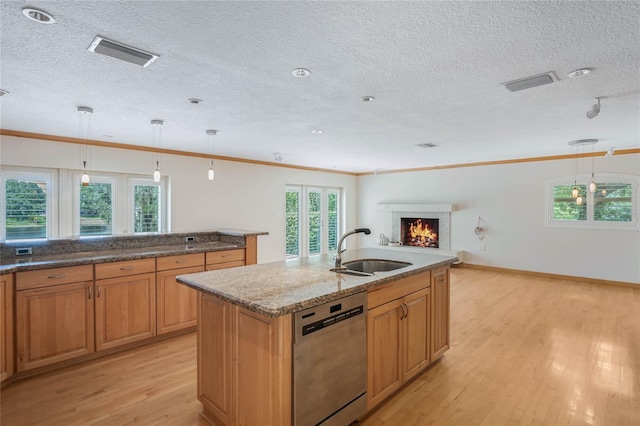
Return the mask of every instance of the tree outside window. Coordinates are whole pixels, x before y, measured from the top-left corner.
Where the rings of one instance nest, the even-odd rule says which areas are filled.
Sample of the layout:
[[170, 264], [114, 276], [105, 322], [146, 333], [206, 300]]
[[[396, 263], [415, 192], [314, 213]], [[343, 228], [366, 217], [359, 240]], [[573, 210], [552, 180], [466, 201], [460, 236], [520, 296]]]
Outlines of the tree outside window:
[[6, 195], [6, 208], [5, 212], [6, 228], [6, 240], [47, 238], [47, 181], [31, 180], [6, 179], [5, 193]]

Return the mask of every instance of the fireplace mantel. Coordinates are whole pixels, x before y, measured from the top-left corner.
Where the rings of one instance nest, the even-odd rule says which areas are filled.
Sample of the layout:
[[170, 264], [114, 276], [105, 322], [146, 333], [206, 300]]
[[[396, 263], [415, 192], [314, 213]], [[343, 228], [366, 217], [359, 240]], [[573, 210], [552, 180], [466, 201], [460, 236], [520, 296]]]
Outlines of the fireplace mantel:
[[403, 212], [430, 212], [436, 213], [443, 212], [447, 212], [449, 213], [455, 210], [455, 204], [378, 204], [378, 211], [387, 212], [392, 212], [396, 211]]

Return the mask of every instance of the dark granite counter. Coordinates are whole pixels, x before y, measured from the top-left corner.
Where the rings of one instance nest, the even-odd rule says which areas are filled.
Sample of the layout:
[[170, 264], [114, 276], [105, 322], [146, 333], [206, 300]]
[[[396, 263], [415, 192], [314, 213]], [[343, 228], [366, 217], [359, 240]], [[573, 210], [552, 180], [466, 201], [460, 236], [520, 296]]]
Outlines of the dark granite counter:
[[295, 312], [420, 273], [439, 267], [451, 265], [458, 260], [456, 256], [446, 256], [405, 252], [395, 250], [366, 248], [348, 251], [343, 254], [343, 263], [357, 259], [389, 259], [413, 263], [411, 265], [394, 271], [384, 272], [377, 272], [372, 276], [357, 276], [331, 272], [333, 265], [333, 255], [326, 255], [254, 265], [241, 268], [235, 268], [178, 276], [177, 280], [182, 283], [198, 290], [221, 298], [266, 316], [275, 317]]
[[[175, 255], [227, 250], [238, 248], [245, 248], [245, 237], [250, 236], [266, 235], [269, 233], [257, 231], [225, 229], [214, 231], [172, 234], [103, 237], [83, 239], [79, 238], [43, 241], [44, 242], [11, 242], [2, 244], [2, 258], [0, 262], [0, 274], [48, 268], [72, 266]], [[7, 255], [19, 247], [33, 247], [33, 254], [25, 256]], [[193, 241], [186, 242], [186, 237], [193, 238]]]

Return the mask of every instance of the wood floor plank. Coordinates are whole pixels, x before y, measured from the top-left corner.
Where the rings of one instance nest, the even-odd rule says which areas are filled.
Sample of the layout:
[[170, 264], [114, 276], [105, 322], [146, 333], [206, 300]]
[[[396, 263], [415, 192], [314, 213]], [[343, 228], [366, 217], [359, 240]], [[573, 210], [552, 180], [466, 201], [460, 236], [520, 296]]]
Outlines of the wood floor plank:
[[[451, 275], [451, 348], [444, 358], [360, 422], [364, 426], [497, 425], [640, 425], [640, 288], [600, 285], [499, 271], [453, 268]], [[200, 405], [196, 398], [196, 335], [190, 334], [23, 380], [6, 386], [0, 394], [0, 418], [3, 426], [43, 425], [82, 426], [162, 425], [201, 426], [207, 423], [199, 417]]]

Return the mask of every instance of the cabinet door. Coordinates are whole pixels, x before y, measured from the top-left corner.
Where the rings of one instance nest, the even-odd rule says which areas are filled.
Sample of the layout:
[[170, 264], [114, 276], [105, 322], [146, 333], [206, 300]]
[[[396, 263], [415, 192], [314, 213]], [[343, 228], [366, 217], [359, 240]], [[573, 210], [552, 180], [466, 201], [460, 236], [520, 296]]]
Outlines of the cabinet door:
[[148, 338], [155, 335], [155, 273], [150, 273], [121, 277], [96, 281], [96, 350], [101, 350], [119, 346]]
[[402, 383], [402, 325], [401, 318], [404, 313], [401, 300], [398, 299], [379, 306], [368, 311], [367, 320], [367, 368], [368, 372], [367, 397], [368, 409], [371, 409], [400, 387]]
[[20, 291], [16, 292], [17, 334], [17, 371], [23, 371], [88, 354], [94, 352], [94, 325], [93, 282], [84, 282]]
[[405, 382], [410, 379], [421, 371], [429, 364], [430, 358], [430, 332], [429, 328], [430, 322], [430, 289], [427, 288], [406, 296], [403, 300], [405, 305], [406, 313], [404, 319], [402, 320], [404, 337], [403, 372], [403, 381]]
[[0, 275], [0, 381], [4, 380], [13, 374], [14, 369], [13, 326], [13, 274]]
[[434, 361], [440, 357], [449, 349], [450, 341], [450, 297], [449, 268], [441, 268], [443, 269], [434, 270], [432, 274], [432, 281], [431, 285], [432, 291], [432, 314], [431, 337], [431, 360]]
[[232, 379], [231, 344], [231, 304], [213, 296], [198, 292], [198, 321], [200, 325], [197, 330], [198, 338], [198, 374], [197, 387], [198, 399], [203, 405], [202, 415], [212, 424], [230, 425], [232, 421], [232, 396], [231, 383]]
[[197, 325], [197, 290], [188, 287], [177, 282], [175, 278], [179, 275], [194, 273], [203, 271], [203, 267], [194, 267], [170, 270], [157, 273], [156, 280], [157, 314], [157, 333], [158, 335], [167, 333], [186, 328], [192, 327]]

